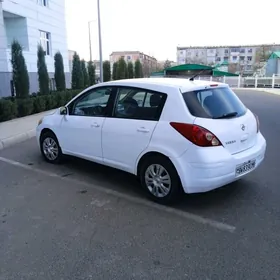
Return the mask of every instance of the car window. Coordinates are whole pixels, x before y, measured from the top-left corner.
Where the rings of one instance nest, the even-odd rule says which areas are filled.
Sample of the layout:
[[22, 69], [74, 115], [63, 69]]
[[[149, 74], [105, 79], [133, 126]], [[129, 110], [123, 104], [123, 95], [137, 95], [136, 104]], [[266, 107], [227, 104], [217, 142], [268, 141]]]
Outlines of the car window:
[[114, 112], [114, 117], [123, 118], [137, 119], [150, 120], [158, 120], [160, 116], [166, 98], [166, 94], [155, 92], [151, 92], [147, 90], [140, 89], [136, 89], [120, 88], [118, 91], [118, 95]]
[[112, 93], [112, 88], [105, 87], [107, 88], [95, 88], [91, 90], [90, 90], [82, 96], [77, 100], [75, 100], [70, 111], [70, 115], [83, 116], [97, 116], [101, 117], [107, 115], [107, 111], [108, 103], [110, 97]]
[[229, 114], [229, 117], [238, 117], [244, 115], [246, 112], [246, 108], [240, 100], [230, 88], [226, 87], [221, 87], [219, 88], [214, 88], [195, 91], [187, 92], [183, 93], [183, 97], [188, 108], [191, 114], [196, 117], [205, 118], [218, 118], [225, 117]]

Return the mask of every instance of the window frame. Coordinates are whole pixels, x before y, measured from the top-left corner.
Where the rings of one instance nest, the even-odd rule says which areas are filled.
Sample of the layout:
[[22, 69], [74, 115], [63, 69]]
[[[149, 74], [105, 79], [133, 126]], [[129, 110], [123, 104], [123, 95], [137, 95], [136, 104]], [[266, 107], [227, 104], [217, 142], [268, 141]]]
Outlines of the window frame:
[[[168, 96], [166, 93], [152, 90], [143, 87], [139, 87], [120, 85], [121, 86], [117, 86], [117, 92], [115, 92], [115, 97], [113, 109], [110, 117], [113, 118], [118, 119], [135, 120], [154, 121], [158, 122], [160, 118], [164, 107]], [[140, 117], [130, 118], [132, 117], [120, 117], [115, 115], [115, 111], [118, 103], [120, 100], [119, 101], [120, 91], [122, 89], [127, 89], [125, 88], [130, 89], [136, 91], [144, 91], [146, 96], [143, 101], [143, 106], [141, 107], [144, 107], [146, 97], [147, 97], [147, 93], [154, 94], [159, 94], [163, 96], [161, 104], [158, 106], [155, 119], [152, 119]]]
[[[90, 88], [82, 94], [75, 98], [71, 100], [69, 104], [65, 107], [67, 107], [67, 111], [69, 116], [89, 117], [93, 118], [96, 117], [110, 117], [112, 114], [113, 109], [116, 97], [117, 86], [100, 86], [98, 87]], [[72, 113], [75, 105], [76, 104], [82, 99], [92, 93], [92, 91], [103, 89], [108, 89], [106, 88], [111, 88], [112, 90], [112, 92], [110, 96], [109, 97], [107, 105], [107, 111], [105, 115], [103, 116], [92, 116], [80, 115], [76, 115]]]
[[[43, 30], [39, 30], [40, 45], [41, 45], [45, 53], [45, 55], [50, 56], [51, 56], [51, 33]], [[42, 36], [43, 33], [46, 36]], [[44, 44], [41, 43], [44, 42]], [[45, 48], [46, 46], [46, 50]]]
[[45, 7], [49, 7], [49, 0], [38, 0], [37, 3], [42, 6]]

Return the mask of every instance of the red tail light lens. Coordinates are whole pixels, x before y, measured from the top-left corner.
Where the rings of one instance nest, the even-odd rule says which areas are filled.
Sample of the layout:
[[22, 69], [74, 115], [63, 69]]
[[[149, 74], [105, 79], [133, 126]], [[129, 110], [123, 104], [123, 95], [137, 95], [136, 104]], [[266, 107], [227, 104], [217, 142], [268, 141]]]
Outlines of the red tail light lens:
[[169, 124], [176, 130], [184, 137], [196, 145], [201, 147], [205, 147], [220, 146], [222, 145], [218, 138], [212, 133], [206, 129], [200, 126], [189, 124], [173, 122]]
[[260, 124], [258, 116], [255, 114], [254, 115], [256, 120], [257, 126], [257, 134], [260, 130]]

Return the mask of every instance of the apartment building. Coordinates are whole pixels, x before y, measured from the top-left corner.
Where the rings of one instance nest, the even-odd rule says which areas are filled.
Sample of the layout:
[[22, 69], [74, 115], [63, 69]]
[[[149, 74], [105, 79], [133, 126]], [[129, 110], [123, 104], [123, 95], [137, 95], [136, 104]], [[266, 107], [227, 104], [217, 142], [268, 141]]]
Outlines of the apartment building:
[[148, 76], [157, 69], [157, 62], [156, 58], [153, 57], [143, 53], [144, 52], [136, 51], [117, 51], [111, 53], [110, 58], [111, 70], [113, 67], [113, 63], [118, 61], [122, 56], [126, 62], [130, 62], [135, 63], [135, 61], [139, 59], [142, 64], [143, 72], [144, 76]]
[[37, 47], [40, 43], [45, 50], [46, 58], [46, 62], [50, 78], [53, 85], [54, 69], [54, 55], [59, 50], [63, 56], [67, 87], [70, 87], [69, 61], [67, 43], [65, 15], [65, 0], [0, 0], [0, 97], [11, 95], [11, 91], [12, 69], [10, 61], [11, 57], [11, 45], [14, 38], [21, 44], [30, 78], [30, 92], [38, 92], [37, 61]]
[[201, 47], [197, 46], [183, 47], [177, 47], [177, 63], [180, 64], [190, 63], [212, 65], [220, 64], [224, 62], [228, 62], [229, 71], [244, 74], [253, 74], [257, 69], [262, 67], [264, 62], [266, 61], [270, 54], [274, 51], [280, 50], [280, 45], [273, 44], [269, 45], [260, 45], [226, 46], [205, 46]]

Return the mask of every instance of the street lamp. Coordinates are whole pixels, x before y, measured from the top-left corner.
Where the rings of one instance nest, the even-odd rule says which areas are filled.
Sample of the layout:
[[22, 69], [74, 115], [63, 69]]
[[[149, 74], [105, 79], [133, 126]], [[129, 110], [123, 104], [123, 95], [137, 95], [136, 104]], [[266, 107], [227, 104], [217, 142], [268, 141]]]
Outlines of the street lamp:
[[94, 22], [97, 20], [92, 20], [88, 22], [88, 26], [89, 36], [89, 43], [90, 57], [90, 61], [92, 61], [92, 52], [91, 37], [91, 28], [90, 27], [92, 26], [90, 26], [92, 22]]
[[99, 39], [99, 52], [100, 68], [100, 82], [103, 82], [103, 69], [102, 52], [102, 48], [101, 31], [100, 14], [100, 7], [99, 0], [97, 0], [98, 19], [98, 23]]

